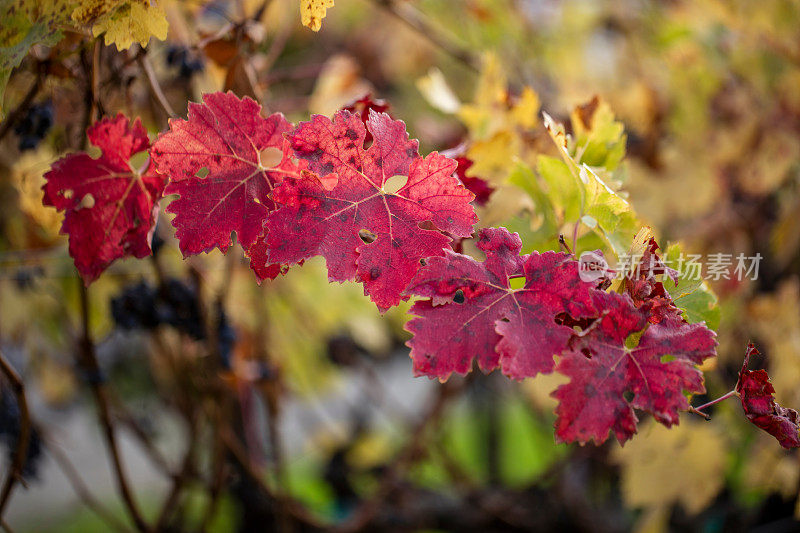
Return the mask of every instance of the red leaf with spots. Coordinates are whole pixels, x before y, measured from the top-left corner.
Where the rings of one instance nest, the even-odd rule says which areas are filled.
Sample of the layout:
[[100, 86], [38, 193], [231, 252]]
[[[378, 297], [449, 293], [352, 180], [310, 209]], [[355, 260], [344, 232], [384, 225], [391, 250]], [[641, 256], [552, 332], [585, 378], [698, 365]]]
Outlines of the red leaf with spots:
[[657, 323], [666, 318], [679, 318], [682, 314], [681, 310], [676, 307], [669, 293], [665, 288], [662, 281], [658, 281], [658, 275], [663, 280], [669, 277], [676, 285], [679, 280], [678, 272], [664, 264], [657, 252], [659, 247], [654, 238], [650, 239], [634, 272], [624, 278], [623, 285], [625, 292], [630, 295], [636, 308], [648, 303], [650, 312], [649, 321], [653, 323]]
[[753, 344], [749, 344], [736, 388], [746, 415], [751, 422], [777, 439], [784, 448], [795, 448], [800, 447], [800, 417], [797, 411], [782, 407], [774, 401], [774, 389], [765, 370], [758, 370], [752, 371], [748, 369], [750, 356], [760, 354]]
[[264, 234], [263, 223], [274, 206], [269, 194], [286, 175], [299, 176], [299, 167], [292, 161], [288, 142], [283, 135], [293, 127], [279, 112], [266, 118], [261, 115], [261, 106], [250, 98], [240, 99], [231, 93], [204, 94], [203, 103], [189, 103], [188, 120], [170, 120], [170, 130], [160, 136], [150, 151], [157, 169], [171, 178], [166, 194], [177, 194], [179, 198], [170, 203], [167, 210], [176, 215], [173, 222], [181, 251], [185, 257], [218, 248], [225, 253], [232, 243], [231, 234], [236, 231], [238, 241], [251, 260], [251, 266], [259, 278], [274, 278], [281, 270], [280, 266], [267, 264], [264, 246], [256, 244]]
[[106, 118], [97, 122], [87, 130], [88, 140], [101, 150], [101, 157], [94, 159], [84, 152], [71, 154], [56, 161], [45, 175], [44, 196], [43, 203], [66, 213], [61, 232], [69, 235], [69, 251], [81, 276], [87, 285], [93, 281], [115, 260], [126, 256], [145, 257], [151, 253], [151, 243], [159, 201], [163, 192], [165, 179], [154, 172], [149, 162], [143, 172], [130, 167], [130, 157], [147, 150], [150, 144], [146, 131], [138, 118], [132, 124], [122, 113], [113, 118]]
[[595, 291], [594, 304], [599, 313], [599, 319], [570, 341], [571, 348], [558, 363], [556, 370], [570, 378], [570, 382], [559, 387], [552, 395], [560, 402], [556, 410], [556, 439], [560, 442], [578, 441], [583, 444], [593, 439], [597, 444], [604, 442], [612, 430], [620, 443], [625, 443], [636, 431], [637, 418], [633, 408], [651, 413], [656, 420], [668, 427], [679, 422], [679, 411], [688, 409], [689, 404], [684, 392], [704, 393], [703, 376], [696, 366], [715, 354], [715, 333], [701, 324], [688, 324], [676, 318], [667, 318], [656, 324], [649, 324], [647, 304], [637, 308], [629, 296]]
[[[300, 179], [285, 179], [272, 195], [280, 208], [269, 216], [266, 223], [268, 256], [273, 263], [292, 264], [320, 254], [326, 259], [330, 280], [341, 282], [356, 279], [364, 283], [364, 291], [382, 311], [407, 298], [402, 292], [418, 270], [422, 258], [442, 255], [450, 239], [442, 231], [461, 237], [470, 236], [476, 217], [470, 203], [472, 196], [453, 175], [456, 165], [454, 161], [434, 152], [422, 159], [417, 152], [417, 140], [409, 140], [403, 121], [394, 121], [386, 114], [370, 111], [367, 127], [374, 138], [371, 146], [365, 149], [366, 128], [358, 115], [340, 110], [332, 120], [320, 115], [313, 116], [311, 121], [302, 123], [288, 136], [295, 154], [308, 162], [308, 171], [303, 172]], [[394, 176], [408, 177], [405, 184], [393, 193], [386, 183]]]
[[[573, 332], [571, 328], [556, 323], [555, 315], [566, 312], [577, 318], [592, 314], [591, 285], [580, 280], [577, 263], [564, 253], [546, 252], [520, 256], [521, 239], [504, 228], [489, 228], [481, 231], [477, 246], [487, 255], [484, 262], [448, 250], [443, 257], [431, 257], [409, 285], [408, 292], [431, 299], [415, 303], [410, 312], [417, 316], [405, 326], [414, 336], [409, 342], [415, 373], [445, 380], [454, 372], [462, 375], [469, 372], [475, 359], [482, 370], [488, 372], [499, 366], [507, 376], [519, 379], [553, 371], [554, 356], [561, 354]], [[518, 289], [511, 288], [510, 278], [524, 277], [524, 285]]]
[[[368, 93], [341, 109], [352, 112], [358, 114], [365, 125], [366, 125], [371, 110], [380, 113], [388, 113], [390, 106], [384, 99], [373, 99], [371, 93]], [[368, 130], [364, 141], [370, 143], [373, 139], [371, 134]]]

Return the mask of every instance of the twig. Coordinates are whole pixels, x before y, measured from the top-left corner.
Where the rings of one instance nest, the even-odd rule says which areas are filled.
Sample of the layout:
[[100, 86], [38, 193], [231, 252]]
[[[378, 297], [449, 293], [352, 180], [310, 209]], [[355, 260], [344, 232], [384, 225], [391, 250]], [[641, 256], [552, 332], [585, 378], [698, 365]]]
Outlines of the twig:
[[152, 66], [148, 58], [145, 54], [137, 55], [137, 61], [140, 67], [145, 74], [149, 84], [152, 94], [169, 118], [175, 118], [177, 115], [167, 100], [159, 84]]
[[7, 522], [6, 522], [0, 518], [0, 527], [1, 527], [8, 533], [14, 533], [14, 530], [9, 526]]
[[69, 482], [73, 490], [86, 506], [88, 508], [96, 514], [110, 526], [118, 531], [127, 532], [131, 529], [120, 521], [93, 496], [83, 480], [77, 470], [66, 455], [54, 441], [39, 427], [37, 430], [47, 445], [46, 449], [52, 456], [58, 466]]
[[401, 7], [397, 5], [394, 0], [371, 0], [374, 4], [385, 10], [404, 23], [446, 53], [476, 72], [480, 70], [480, 61], [471, 52], [447, 39], [435, 28], [416, 10], [405, 2]]
[[698, 407], [693, 407], [689, 409], [689, 412], [703, 416], [708, 417], [708, 415], [701, 412], [706, 408], [725, 400], [733, 396], [738, 396], [738, 393], [735, 389], [730, 391], [722, 396], [718, 398], [708, 402]]
[[170, 466], [165, 457], [152, 441], [145, 431], [125, 406], [120, 403], [116, 397], [112, 397], [109, 393], [109, 402], [112, 406], [114, 411], [114, 416], [119, 422], [125, 428], [138, 440], [141, 446], [153, 462], [165, 475], [173, 477], [177, 475]]
[[36, 79], [21, 102], [15, 108], [0, 124], [0, 139], [1, 141], [19, 119], [23, 113], [27, 111], [33, 101], [41, 89], [43, 82], [43, 76], [41, 72], [37, 72]]
[[388, 468], [373, 496], [362, 504], [354, 513], [352, 518], [333, 530], [339, 533], [347, 533], [365, 530], [380, 509], [380, 505], [391, 495], [395, 488], [399, 477], [406, 469], [412, 465], [424, 444], [424, 435], [442, 415], [449, 400], [463, 384], [454, 385], [452, 381], [439, 386], [437, 397], [427, 414], [420, 420], [411, 432], [407, 445], [399, 452], [394, 461]]
[[19, 432], [16, 449], [11, 466], [5, 478], [0, 496], [0, 519], [9, 500], [16, 482], [22, 479], [22, 475], [27, 456], [31, 431], [29, 414], [24, 385], [21, 379], [0, 351], [0, 369], [10, 383], [16, 398], [19, 410]]
[[180, 472], [174, 477], [173, 484], [160, 512], [154, 528], [155, 531], [163, 531], [173, 513], [175, 506], [182, 491], [186, 484], [195, 472], [195, 462], [198, 445], [198, 434], [196, 420], [189, 420], [189, 442], [182, 463]]
[[284, 495], [278, 495], [268, 486], [264, 480], [264, 473], [252, 463], [249, 459], [247, 451], [228, 426], [220, 429], [222, 440], [227, 448], [244, 471], [258, 486], [263, 491], [266, 496], [284, 506], [287, 511], [296, 519], [314, 528], [320, 528], [317, 520], [306, 511], [304, 507], [289, 497]]
[[143, 517], [135, 501], [125, 473], [113, 423], [110, 415], [108, 393], [101, 377], [101, 371], [97, 359], [94, 345], [90, 333], [88, 292], [82, 280], [78, 277], [82, 326], [81, 351], [81, 357], [84, 368], [88, 375], [88, 379], [98, 410], [98, 418], [102, 427], [107, 447], [111, 456], [112, 464], [119, 492], [131, 518], [139, 531], [149, 531], [149, 527]]
[[559, 244], [562, 249], [562, 250], [570, 255], [574, 256], [574, 254], [567, 243], [563, 234], [559, 234], [558, 239]]

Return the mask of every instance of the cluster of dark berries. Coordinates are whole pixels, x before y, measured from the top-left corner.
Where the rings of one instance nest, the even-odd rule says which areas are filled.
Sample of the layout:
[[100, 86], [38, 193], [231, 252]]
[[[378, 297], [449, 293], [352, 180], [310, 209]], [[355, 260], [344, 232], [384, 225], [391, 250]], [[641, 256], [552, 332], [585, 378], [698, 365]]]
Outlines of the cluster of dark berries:
[[[17, 398], [6, 383], [0, 383], [0, 441], [6, 446], [8, 465], [12, 462], [17, 449], [20, 432], [21, 415]], [[42, 442], [39, 433], [32, 427], [29, 434], [28, 447], [25, 463], [22, 472], [24, 478], [36, 478], [43, 450]]]
[[196, 73], [201, 72], [204, 68], [204, 62], [196, 53], [184, 46], [171, 45], [167, 50], [166, 59], [167, 65], [173, 68], [177, 68], [179, 77], [188, 80]]
[[151, 330], [163, 325], [169, 325], [198, 340], [205, 339], [205, 333], [199, 303], [195, 288], [177, 279], [168, 279], [159, 287], [154, 287], [144, 281], [125, 287], [122, 292], [111, 300], [112, 316], [119, 327], [128, 330]]
[[[171, 326], [197, 340], [205, 340], [206, 335], [197, 293], [194, 287], [171, 277], [160, 286], [155, 287], [143, 281], [125, 287], [122, 292], [111, 300], [111, 308], [112, 316], [119, 327], [126, 330], [152, 330], [162, 325]], [[229, 366], [231, 352], [236, 341], [236, 333], [223, 309], [217, 308], [217, 340], [221, 358], [224, 366]]]
[[14, 130], [19, 138], [18, 145], [20, 151], [35, 149], [48, 133], [53, 124], [53, 107], [51, 102], [47, 101], [31, 106], [24, 117], [15, 125]]

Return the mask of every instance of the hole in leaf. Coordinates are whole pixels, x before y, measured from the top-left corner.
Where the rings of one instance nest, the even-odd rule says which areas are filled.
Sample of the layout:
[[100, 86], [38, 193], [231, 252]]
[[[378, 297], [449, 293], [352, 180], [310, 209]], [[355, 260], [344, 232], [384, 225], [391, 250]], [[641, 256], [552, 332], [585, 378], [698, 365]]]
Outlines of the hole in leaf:
[[407, 184], [408, 176], [396, 175], [387, 179], [384, 183], [382, 189], [387, 194], [395, 194]]
[[366, 229], [361, 229], [358, 233], [361, 240], [366, 244], [370, 244], [374, 242], [377, 238], [375, 234], [370, 231]]
[[65, 189], [62, 194], [64, 198], [69, 199], [73, 198], [74, 192], [72, 189]]
[[259, 153], [259, 161], [261, 166], [265, 168], [272, 168], [276, 166], [281, 162], [283, 154], [281, 150], [277, 148], [272, 147], [268, 147], [263, 150]]
[[200, 168], [195, 174], [196, 177], [200, 178], [204, 178], [209, 174], [210, 170], [209, 168], [204, 166], [204, 167]]
[[453, 296], [453, 301], [458, 304], [463, 304], [465, 301], [465, 297], [464, 293], [462, 289], [458, 289], [455, 293], [454, 298]]
[[91, 193], [87, 193], [81, 200], [80, 204], [78, 208], [82, 208], [91, 209], [95, 204], [95, 198]]
[[632, 333], [627, 337], [625, 341], [625, 345], [627, 349], [631, 350], [635, 349], [638, 345], [641, 338], [647, 329], [647, 328], [640, 331]]
[[129, 167], [135, 171], [140, 172], [148, 162], [149, 156], [147, 151], [143, 151], [132, 155], [129, 160]]
[[527, 280], [523, 277], [517, 277], [515, 278], [511, 278], [509, 281], [509, 285], [511, 289], [518, 290], [523, 289]]
[[421, 266], [426, 266], [427, 264], [427, 262], [425, 258], [420, 258], [419, 262]]
[[628, 402], [630, 402], [633, 400], [634, 396], [633, 392], [628, 390], [629, 391], [625, 391], [623, 394], [624, 399]]

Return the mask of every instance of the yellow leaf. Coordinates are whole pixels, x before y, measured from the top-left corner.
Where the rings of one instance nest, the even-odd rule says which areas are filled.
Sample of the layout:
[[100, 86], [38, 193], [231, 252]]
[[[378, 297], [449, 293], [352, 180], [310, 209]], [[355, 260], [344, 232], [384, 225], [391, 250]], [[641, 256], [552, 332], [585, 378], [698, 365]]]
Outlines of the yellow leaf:
[[47, 240], [53, 240], [57, 238], [63, 218], [62, 214], [51, 208], [44, 206], [42, 202], [43, 194], [42, 187], [45, 183], [44, 174], [57, 156], [48, 145], [42, 143], [36, 150], [24, 152], [14, 163], [10, 170], [11, 178], [18, 192], [18, 204], [21, 210], [40, 226]]
[[726, 442], [711, 425], [687, 418], [678, 426], [669, 429], [651, 420], [643, 425], [639, 435], [624, 447], [616, 448], [613, 453], [614, 459], [621, 464], [623, 498], [630, 507], [657, 507], [680, 503], [688, 513], [695, 514], [703, 510], [713, 499], [723, 486], [727, 457]]
[[83, 0], [74, 10], [71, 16], [74, 21], [81, 25], [88, 24], [93, 24], [101, 18], [106, 16], [124, 3], [124, 0]]
[[434, 67], [430, 69], [427, 75], [417, 79], [417, 87], [422, 94], [431, 106], [445, 113], [450, 114], [456, 113], [461, 106], [459, 99], [452, 91], [442, 73], [439, 69]]
[[468, 150], [467, 156], [474, 161], [473, 166], [469, 168], [467, 174], [483, 178], [496, 185], [502, 184], [508, 176], [514, 157], [519, 153], [521, 142], [518, 137], [508, 130], [501, 130], [490, 138], [485, 140], [475, 141]]
[[531, 87], [525, 86], [518, 100], [510, 112], [511, 121], [516, 125], [528, 129], [534, 128], [538, 123], [538, 115], [541, 103], [537, 93]]
[[105, 45], [115, 44], [119, 51], [130, 48], [137, 41], [142, 47], [146, 47], [152, 35], [160, 40], [166, 39], [168, 28], [165, 11], [159, 6], [138, 0], [133, 0], [124, 3], [115, 9], [100, 16], [93, 25], [92, 32], [95, 37], [105, 33]]
[[322, 21], [326, 16], [326, 9], [334, 7], [334, 0], [301, 0], [300, 4], [301, 10], [301, 20], [303, 25], [316, 32], [320, 30]]

